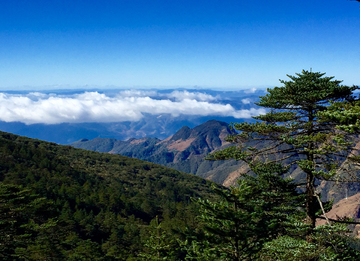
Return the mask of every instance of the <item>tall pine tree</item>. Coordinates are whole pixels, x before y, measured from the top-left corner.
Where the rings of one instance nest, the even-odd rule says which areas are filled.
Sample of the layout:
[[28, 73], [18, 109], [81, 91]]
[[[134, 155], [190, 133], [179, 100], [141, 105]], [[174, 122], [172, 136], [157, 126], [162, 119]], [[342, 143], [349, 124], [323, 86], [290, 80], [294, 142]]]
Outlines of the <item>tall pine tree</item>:
[[260, 97], [260, 101], [255, 104], [269, 109], [268, 113], [253, 118], [259, 121], [255, 123], [236, 123], [232, 125], [240, 134], [231, 136], [226, 139], [236, 145], [209, 155], [209, 160], [220, 160], [232, 158], [250, 163], [262, 160], [272, 163], [280, 163], [290, 166], [294, 165], [300, 168], [306, 175], [305, 187], [306, 191], [306, 222], [309, 226], [307, 233], [308, 242], [312, 241], [312, 234], [315, 227], [316, 215], [318, 208], [315, 180], [325, 180], [340, 181], [344, 179], [347, 169], [343, 163], [354, 149], [351, 137], [341, 130], [335, 129], [337, 122], [320, 120], [318, 117], [319, 113], [327, 111], [331, 103], [355, 100], [352, 92], [360, 88], [356, 86], [350, 87], [341, 85], [341, 81], [336, 80], [332, 77], [324, 77], [325, 73], [307, 71], [303, 70], [295, 76], [287, 75], [290, 79], [289, 81], [279, 80], [285, 86], [268, 89], [268, 94]]

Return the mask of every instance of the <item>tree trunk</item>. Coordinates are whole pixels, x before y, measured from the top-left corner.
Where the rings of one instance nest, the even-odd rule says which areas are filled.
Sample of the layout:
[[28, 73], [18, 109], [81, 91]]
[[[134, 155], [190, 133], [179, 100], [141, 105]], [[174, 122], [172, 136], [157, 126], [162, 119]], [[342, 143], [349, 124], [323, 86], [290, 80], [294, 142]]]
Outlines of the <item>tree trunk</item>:
[[314, 188], [314, 177], [313, 175], [311, 172], [307, 173], [306, 190], [306, 222], [309, 226], [309, 227], [306, 234], [306, 239], [309, 243], [313, 242], [312, 235], [313, 231], [315, 227], [316, 217], [316, 200]]
[[[314, 175], [312, 172], [312, 169], [305, 170], [306, 175], [306, 222], [309, 226], [306, 235], [306, 239], [309, 243], [313, 242], [312, 235], [313, 231], [315, 227], [316, 219], [316, 208], [317, 200], [315, 196]], [[308, 109], [308, 121], [310, 125], [307, 133], [310, 137], [314, 132], [314, 114], [312, 109]], [[309, 151], [307, 155], [307, 160], [314, 163], [314, 155], [313, 153], [314, 145], [311, 140], [308, 145]]]

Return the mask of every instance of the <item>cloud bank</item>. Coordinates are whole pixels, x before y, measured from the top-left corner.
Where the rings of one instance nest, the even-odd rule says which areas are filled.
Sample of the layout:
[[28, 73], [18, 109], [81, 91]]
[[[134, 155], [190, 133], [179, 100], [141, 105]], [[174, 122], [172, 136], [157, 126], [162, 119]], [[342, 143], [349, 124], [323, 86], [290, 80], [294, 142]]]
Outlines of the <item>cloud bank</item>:
[[138, 91], [122, 91], [114, 96], [107, 96], [106, 94], [95, 92], [86, 92], [69, 96], [53, 94], [35, 93], [31, 93], [23, 95], [17, 95], [4, 93], [0, 93], [0, 120], [7, 122], [21, 122], [27, 124], [34, 124], [38, 123], [49, 124], [69, 123], [106, 122], [138, 121], [144, 117], [144, 113], [149, 113], [153, 115], [170, 114], [175, 117], [182, 115], [215, 116], [219, 116], [241, 118], [249, 118], [253, 116], [266, 113], [264, 109], [237, 110], [229, 104], [224, 104], [216, 103], [216, 97], [204, 93], [183, 91], [176, 91], [166, 94], [160, 94], [155, 91]]

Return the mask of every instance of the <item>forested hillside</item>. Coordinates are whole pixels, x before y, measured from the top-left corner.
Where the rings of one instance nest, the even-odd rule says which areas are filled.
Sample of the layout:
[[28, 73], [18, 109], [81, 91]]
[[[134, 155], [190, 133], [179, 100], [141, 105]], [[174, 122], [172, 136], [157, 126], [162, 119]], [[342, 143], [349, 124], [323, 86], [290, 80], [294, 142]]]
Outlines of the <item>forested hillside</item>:
[[[177, 234], [173, 232], [174, 228], [178, 231], [197, 226], [196, 216], [199, 210], [190, 202], [191, 197], [200, 197], [213, 198], [210, 187], [211, 183], [203, 179], [155, 164], [117, 155], [103, 154], [31, 139], [7, 133], [0, 132], [0, 235], [2, 243], [0, 245], [0, 260], [22, 259], [27, 260], [125, 260], [149, 252], [146, 244], [156, 229], [156, 223], [161, 222], [163, 232], [166, 236], [166, 244], [175, 249]], [[174, 256], [181, 255], [180, 249]]]

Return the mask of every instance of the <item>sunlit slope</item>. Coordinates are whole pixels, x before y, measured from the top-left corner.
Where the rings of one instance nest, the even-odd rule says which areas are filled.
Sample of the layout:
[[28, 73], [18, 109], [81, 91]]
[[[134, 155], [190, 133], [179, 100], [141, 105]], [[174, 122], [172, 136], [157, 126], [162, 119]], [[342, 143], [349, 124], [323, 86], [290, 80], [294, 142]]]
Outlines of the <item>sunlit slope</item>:
[[[109, 260], [134, 256], [141, 252], [148, 237], [147, 226], [156, 216], [167, 225], [166, 230], [170, 231], [174, 227], [180, 228], [195, 225], [194, 218], [197, 213], [191, 202], [190, 197], [213, 197], [210, 187], [211, 183], [199, 177], [187, 174], [152, 163], [119, 155], [106, 154], [74, 148], [70, 146], [64, 146], [2, 132], [0, 132], [0, 185], [13, 186], [20, 191], [29, 191], [29, 199], [38, 198], [46, 201], [47, 207], [39, 212], [32, 205], [17, 214], [20, 216], [13, 216], [16, 220], [15, 224], [16, 228], [11, 233], [22, 235], [24, 229], [19, 226], [34, 222], [39, 225], [52, 221], [51, 226], [42, 226], [46, 231], [34, 230], [30, 241], [24, 243], [11, 241], [6, 251], [14, 251], [15, 247], [21, 246], [26, 249], [31, 247], [48, 250], [52, 253], [58, 253], [60, 260], [66, 260], [80, 251], [87, 249], [94, 251], [93, 255], [104, 256], [109, 256]], [[8, 209], [3, 209], [5, 205], [0, 204], [0, 215], [7, 213]], [[54, 247], [58, 250], [50, 250], [46, 248]], [[0, 232], [6, 227], [0, 226]], [[10, 194], [2, 194], [2, 198]], [[21, 201], [27, 198], [22, 196]]]

